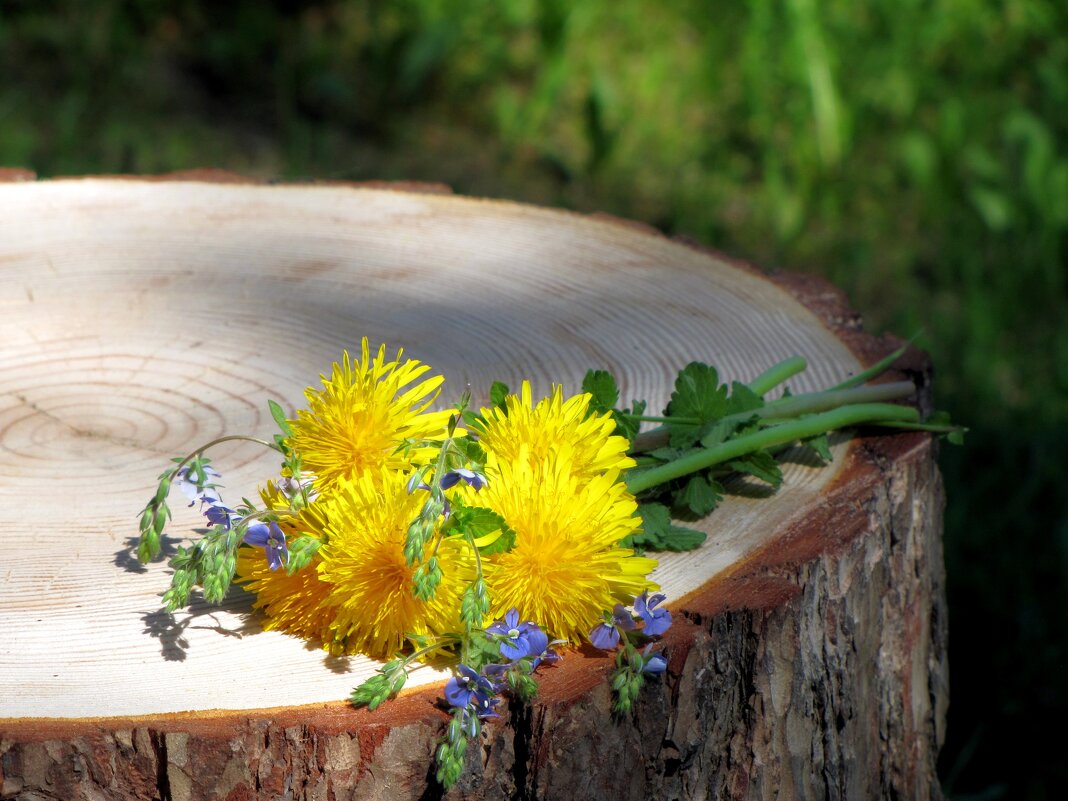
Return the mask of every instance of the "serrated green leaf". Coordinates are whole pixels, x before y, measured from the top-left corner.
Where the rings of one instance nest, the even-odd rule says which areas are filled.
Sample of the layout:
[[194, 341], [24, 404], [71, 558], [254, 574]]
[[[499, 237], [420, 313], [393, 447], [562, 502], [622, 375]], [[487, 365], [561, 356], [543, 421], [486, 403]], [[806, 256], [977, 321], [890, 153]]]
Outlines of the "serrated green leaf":
[[612, 411], [615, 407], [619, 398], [618, 386], [612, 374], [604, 370], [588, 370], [582, 382], [581, 391], [592, 395], [589, 410], [591, 414], [601, 414]]
[[624, 539], [620, 544], [625, 547], [654, 551], [685, 551], [694, 549], [704, 542], [707, 535], [702, 532], [682, 526], [675, 525], [671, 520], [670, 511], [663, 503], [645, 503], [640, 505], [638, 510], [643, 522], [641, 531]]
[[659, 550], [682, 552], [695, 549], [704, 543], [707, 538], [707, 534], [697, 530], [682, 526], [672, 525], [666, 534], [661, 540], [661, 546]]
[[672, 495], [676, 508], [685, 509], [698, 517], [702, 517], [712, 512], [722, 499], [722, 489], [717, 482], [711, 481], [703, 473], [690, 476], [684, 485]]
[[499, 381], [494, 381], [491, 386], [490, 393], [490, 401], [493, 406], [505, 412], [507, 411], [506, 401], [506, 397], [510, 394], [508, 385]]
[[484, 555], [501, 553], [511, 550], [515, 545], [516, 533], [500, 515], [487, 508], [467, 505], [458, 497], [452, 500], [452, 514], [441, 530], [443, 536], [470, 536], [476, 541], [499, 531], [500, 535], [491, 542], [479, 548], [479, 552]]
[[699, 441], [702, 447], [707, 448], [711, 448], [723, 443], [733, 433], [735, 426], [729, 423], [716, 423], [702, 430]]
[[487, 456], [476, 438], [470, 437], [460, 437], [453, 440], [452, 445], [466, 463], [480, 466], [485, 464]]
[[632, 445], [639, 432], [641, 422], [633, 418], [642, 416], [645, 412], [647, 405], [646, 401], [635, 400], [629, 409], [613, 410], [613, 418], [616, 424], [616, 434], [625, 437]]
[[755, 410], [764, 406], [763, 398], [751, 390], [748, 385], [735, 381], [731, 385], [731, 393], [727, 403], [727, 414], [734, 414]]
[[698, 362], [691, 362], [677, 375], [674, 390], [666, 412], [670, 416], [699, 418], [703, 421], [713, 420], [725, 415], [727, 407], [727, 387], [718, 384], [718, 373], [714, 367]]
[[511, 550], [515, 547], [516, 537], [516, 532], [504, 524], [501, 529], [501, 535], [490, 543], [479, 548], [480, 555], [490, 555], [507, 552]]
[[727, 463], [731, 469], [751, 475], [769, 484], [776, 489], [781, 485], [783, 479], [781, 469], [773, 456], [766, 451], [757, 451]]

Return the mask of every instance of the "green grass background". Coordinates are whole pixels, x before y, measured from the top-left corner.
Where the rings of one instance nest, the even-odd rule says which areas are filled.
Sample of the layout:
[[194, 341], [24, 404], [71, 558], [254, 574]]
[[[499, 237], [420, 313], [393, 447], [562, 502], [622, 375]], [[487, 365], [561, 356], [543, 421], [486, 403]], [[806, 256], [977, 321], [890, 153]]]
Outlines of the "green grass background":
[[945, 448], [942, 460], [949, 496], [946, 542], [950, 603], [952, 689], [949, 734], [941, 765], [942, 787], [955, 799], [1064, 799], [1068, 786], [1064, 741], [1038, 732], [1063, 732], [1068, 705], [1068, 521], [1062, 489], [1068, 482], [1068, 336], [1065, 250], [1068, 243], [1068, 4], [1058, 0], [756, 0], [744, 3], [630, 0], [308, 1], [0, 0], [0, 165], [30, 167], [42, 176], [107, 172], [147, 173], [213, 165], [268, 179], [409, 179], [443, 181], [461, 192], [633, 217], [769, 267], [821, 273], [846, 290], [872, 330], [920, 334], [936, 365], [939, 403], [973, 428], [965, 448]]

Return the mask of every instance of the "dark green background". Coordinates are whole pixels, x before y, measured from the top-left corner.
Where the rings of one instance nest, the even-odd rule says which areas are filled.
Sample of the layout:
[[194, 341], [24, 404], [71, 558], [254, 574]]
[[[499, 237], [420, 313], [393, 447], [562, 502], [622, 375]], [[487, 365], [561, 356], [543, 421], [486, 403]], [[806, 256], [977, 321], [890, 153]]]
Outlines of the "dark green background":
[[942, 758], [942, 783], [952, 799], [1064, 798], [1068, 787], [1063, 735], [1068, 704], [1068, 522], [1062, 490], [1068, 478], [1068, 339], [1065, 250], [1068, 243], [1068, 5], [1060, 0], [753, 0], [749, 2], [541, 0], [338, 2], [0, 0], [0, 164], [28, 167], [43, 176], [108, 172], [148, 173], [211, 165], [271, 179], [409, 179], [442, 181], [463, 192], [632, 217], [770, 267], [822, 273], [847, 291], [871, 330], [920, 335], [936, 364], [939, 403], [973, 428], [966, 447], [943, 450], [948, 490], [946, 549], [950, 593], [952, 696], [949, 736]]

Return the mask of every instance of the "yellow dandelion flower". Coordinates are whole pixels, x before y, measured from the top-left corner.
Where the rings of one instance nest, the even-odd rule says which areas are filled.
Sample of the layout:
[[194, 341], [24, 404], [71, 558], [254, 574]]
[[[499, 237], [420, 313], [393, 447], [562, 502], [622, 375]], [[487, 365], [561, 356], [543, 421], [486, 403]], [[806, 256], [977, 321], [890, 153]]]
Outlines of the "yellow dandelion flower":
[[635, 462], [627, 454], [629, 443], [625, 437], [614, 435], [615, 424], [609, 413], [587, 416], [591, 397], [587, 392], [564, 399], [560, 385], [554, 386], [551, 395], [532, 405], [530, 383], [524, 380], [519, 394], [506, 397], [506, 410], [495, 408], [482, 410], [486, 423], [479, 440], [490, 461], [515, 464], [521, 460], [533, 465], [543, 461], [552, 454], [560, 459], [569, 461], [576, 476], [588, 478], [607, 471], [624, 469], [634, 466]]
[[381, 470], [377, 475], [367, 471], [354, 480], [340, 479], [335, 492], [317, 502], [325, 506], [327, 541], [320, 550], [319, 577], [333, 587], [327, 603], [334, 607], [333, 637], [349, 653], [361, 653], [378, 658], [388, 658], [405, 644], [406, 635], [438, 634], [461, 629], [459, 614], [461, 593], [474, 578], [473, 557], [465, 544], [452, 537], [442, 541], [436, 555], [444, 574], [433, 601], [421, 601], [413, 595], [413, 568], [407, 564], [402, 550], [409, 524], [418, 514], [427, 496], [423, 492], [409, 493], [403, 473]]
[[[263, 626], [267, 630], [278, 630], [307, 639], [319, 639], [329, 643], [335, 610], [326, 603], [332, 588], [320, 578], [317, 568], [318, 556], [305, 568], [289, 576], [284, 568], [271, 570], [261, 548], [241, 548], [238, 553], [236, 579], [245, 589], [257, 595], [253, 607], [262, 612], [265, 618]], [[325, 523], [322, 506], [315, 502], [301, 510], [300, 516], [280, 519], [279, 524], [289, 542], [301, 533], [321, 538]], [[290, 505], [272, 482], [260, 494], [267, 509], [277, 510], [287, 509]]]
[[385, 345], [381, 346], [372, 360], [367, 339], [363, 338], [361, 346], [361, 359], [352, 361], [346, 351], [340, 363], [334, 363], [330, 377], [322, 376], [323, 389], [308, 388], [305, 394], [309, 409], [298, 411], [297, 418], [291, 422], [293, 433], [290, 444], [303, 458], [302, 467], [316, 476], [316, 487], [321, 490], [331, 487], [341, 478], [353, 478], [368, 470], [376, 473], [380, 468], [405, 469], [422, 455], [422, 450], [405, 456], [396, 452], [405, 439], [434, 439], [443, 437], [452, 410], [427, 412], [439, 392], [444, 377], [437, 375], [415, 382], [431, 368], [411, 358], [402, 362], [403, 350], [398, 350], [395, 360], [387, 360]]
[[642, 590], [657, 588], [646, 576], [656, 567], [656, 560], [635, 555], [633, 550], [618, 546], [621, 539], [633, 533], [641, 523], [635, 515], [637, 505], [615, 470], [586, 480], [576, 478], [573, 464], [551, 457], [533, 467], [525, 462], [501, 463], [491, 469], [487, 486], [479, 493], [477, 502], [500, 514], [516, 532], [516, 544], [512, 550], [485, 558], [487, 583], [490, 593], [493, 617], [500, 618], [514, 606], [523, 618], [537, 622], [551, 636], [572, 641], [583, 640], [604, 611], [619, 603], [629, 604]]

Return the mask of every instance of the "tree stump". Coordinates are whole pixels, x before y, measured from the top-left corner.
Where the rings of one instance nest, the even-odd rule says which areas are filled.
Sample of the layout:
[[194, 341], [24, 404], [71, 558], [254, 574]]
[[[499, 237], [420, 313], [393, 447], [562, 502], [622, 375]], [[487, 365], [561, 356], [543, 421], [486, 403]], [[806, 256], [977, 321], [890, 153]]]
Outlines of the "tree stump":
[[[623, 397], [666, 403], [675, 371], [693, 359], [715, 364], [727, 380], [750, 380], [780, 358], [803, 354], [812, 366], [790, 388], [806, 392], [841, 380], [900, 344], [867, 336], [837, 290], [814, 278], [775, 276], [624, 221], [407, 188], [342, 185], [264, 186], [200, 174], [159, 181], [102, 178], [43, 181], [12, 171], [0, 185], [0, 492], [5, 510], [0, 526], [0, 799], [425, 799], [439, 796], [430, 761], [447, 716], [438, 705], [444, 674], [420, 667], [402, 697], [372, 713], [340, 700], [376, 667], [370, 660], [329, 658], [312, 644], [260, 629], [246, 598], [169, 617], [158, 610], [170, 576], [164, 562], [139, 567], [131, 551], [138, 513], [170, 457], [223, 433], [270, 434], [267, 397], [293, 409], [318, 374], [365, 335], [433, 365], [456, 396], [468, 385], [484, 401], [493, 379], [576, 391], [587, 367], [608, 368], [621, 378]], [[693, 554], [662, 554], [656, 574], [677, 620], [667, 637], [668, 675], [645, 689], [631, 720], [615, 721], [609, 711], [608, 658], [579, 650], [542, 674], [540, 697], [529, 707], [513, 705], [487, 727], [451, 799], [939, 798], [934, 768], [947, 705], [946, 621], [941, 550], [942, 494], [930, 437], [908, 433], [836, 440], [831, 466], [789, 461], [782, 490], [768, 498], [743, 483], [703, 524], [709, 541]], [[275, 460], [244, 443], [215, 453], [230, 495], [247, 494], [276, 470]], [[914, 350], [904, 368], [926, 396], [930, 368]], [[173, 535], [198, 525], [194, 510], [181, 509], [170, 530]]]

